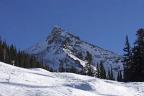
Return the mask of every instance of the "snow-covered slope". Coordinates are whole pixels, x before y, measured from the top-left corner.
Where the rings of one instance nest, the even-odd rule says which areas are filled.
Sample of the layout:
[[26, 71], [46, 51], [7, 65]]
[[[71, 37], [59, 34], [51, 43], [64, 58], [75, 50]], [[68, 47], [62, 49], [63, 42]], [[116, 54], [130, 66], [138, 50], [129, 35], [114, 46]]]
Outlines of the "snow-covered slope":
[[144, 83], [120, 83], [115, 81], [103, 80], [92, 77], [79, 75], [71, 73], [52, 73], [42, 69], [25, 69], [13, 66], [0, 62], [0, 96], [144, 96]]
[[84, 64], [87, 62], [85, 58], [88, 51], [92, 56], [92, 63], [95, 68], [97, 64], [101, 62], [103, 62], [106, 71], [110, 70], [112, 68], [115, 77], [116, 75], [119, 70], [123, 70], [123, 66], [122, 65], [120, 56], [112, 52], [99, 47], [80, 40], [80, 38], [71, 34], [72, 33], [65, 32], [62, 28], [58, 27], [54, 27], [51, 33], [47, 38], [24, 51], [28, 52], [26, 53], [32, 54], [36, 56], [40, 59], [43, 59], [44, 63], [48, 64], [50, 68], [51, 68], [55, 71], [59, 71], [59, 67], [62, 62], [64, 64], [64, 68], [69, 68], [67, 69], [73, 68], [77, 68], [75, 69], [81, 70], [82, 67], [86, 65]]

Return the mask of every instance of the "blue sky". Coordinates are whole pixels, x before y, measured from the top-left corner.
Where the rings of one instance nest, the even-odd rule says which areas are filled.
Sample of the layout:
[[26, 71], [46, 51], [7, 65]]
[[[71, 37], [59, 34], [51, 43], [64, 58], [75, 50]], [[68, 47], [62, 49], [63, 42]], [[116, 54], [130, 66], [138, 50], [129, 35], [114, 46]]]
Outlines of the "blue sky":
[[46, 37], [50, 32], [54, 25], [59, 25], [63, 27], [67, 31], [69, 31], [74, 34], [79, 36], [81, 39], [104, 48], [115, 52], [122, 55], [122, 50], [124, 45], [125, 35], [128, 34], [131, 42], [135, 41], [135, 34], [138, 29], [144, 26], [144, 0], [0, 0], [0, 35], [5, 38], [8, 43], [12, 43], [16, 45], [18, 49], [23, 49], [27, 48]]

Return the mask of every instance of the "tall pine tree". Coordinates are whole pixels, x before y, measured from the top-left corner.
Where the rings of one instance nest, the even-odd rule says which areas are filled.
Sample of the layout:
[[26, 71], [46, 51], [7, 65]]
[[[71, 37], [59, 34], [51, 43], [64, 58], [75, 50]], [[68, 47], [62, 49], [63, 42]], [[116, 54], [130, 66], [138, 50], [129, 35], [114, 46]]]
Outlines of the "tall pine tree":
[[101, 79], [106, 79], [106, 73], [105, 69], [103, 65], [103, 64], [102, 60], [99, 65], [99, 74]]
[[84, 74], [88, 75], [89, 76], [95, 76], [96, 73], [92, 66], [92, 56], [87, 50], [87, 54], [85, 58], [87, 61], [87, 62], [84, 68]]
[[127, 81], [130, 79], [131, 75], [131, 68], [132, 58], [132, 54], [130, 45], [129, 40], [127, 34], [126, 37], [125, 46], [123, 50], [124, 50], [123, 60], [124, 64], [124, 80]]
[[118, 81], [122, 82], [123, 80], [121, 71], [119, 71], [117, 77], [117, 81]]
[[132, 81], [144, 81], [144, 29], [142, 28], [138, 30], [136, 36], [137, 34], [137, 39], [135, 43], [135, 45], [133, 49], [133, 58], [131, 71], [133, 72], [131, 72], [132, 76], [130, 79]]

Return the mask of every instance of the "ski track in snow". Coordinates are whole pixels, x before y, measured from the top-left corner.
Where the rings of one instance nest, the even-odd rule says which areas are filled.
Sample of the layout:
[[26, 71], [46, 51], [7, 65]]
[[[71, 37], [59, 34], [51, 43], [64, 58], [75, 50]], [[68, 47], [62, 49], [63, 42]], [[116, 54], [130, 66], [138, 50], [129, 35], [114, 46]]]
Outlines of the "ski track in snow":
[[137, 83], [125, 83], [107, 80], [104, 80], [92, 77], [79, 75], [71, 73], [52, 73], [40, 68], [34, 69], [26, 69], [13, 66], [0, 62], [0, 96], [144, 96], [144, 83], [139, 82]]

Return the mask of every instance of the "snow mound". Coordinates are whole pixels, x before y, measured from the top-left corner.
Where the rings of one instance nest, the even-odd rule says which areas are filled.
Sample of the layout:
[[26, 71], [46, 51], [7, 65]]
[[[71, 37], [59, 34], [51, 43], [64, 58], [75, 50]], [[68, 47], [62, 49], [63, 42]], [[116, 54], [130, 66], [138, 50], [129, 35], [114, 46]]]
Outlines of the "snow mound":
[[34, 69], [26, 69], [13, 66], [0, 62], [0, 96], [143, 96], [144, 92], [144, 83], [120, 83], [115, 81], [103, 80], [96, 78], [87, 76], [79, 75], [71, 73], [52, 73], [47, 71], [43, 69], [38, 68]]

